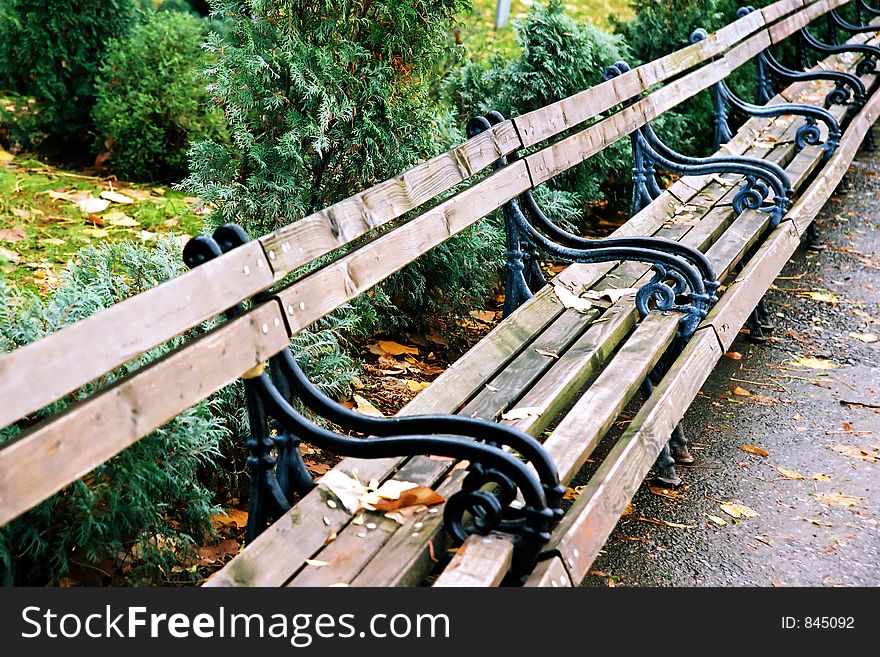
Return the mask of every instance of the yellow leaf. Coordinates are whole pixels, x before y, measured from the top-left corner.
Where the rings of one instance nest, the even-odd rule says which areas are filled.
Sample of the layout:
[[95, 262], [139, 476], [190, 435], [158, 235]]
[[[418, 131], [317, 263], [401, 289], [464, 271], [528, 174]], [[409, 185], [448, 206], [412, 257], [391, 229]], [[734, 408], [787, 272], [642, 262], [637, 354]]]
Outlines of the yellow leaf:
[[824, 482], [827, 481], [831, 481], [831, 477], [823, 474], [816, 474], [812, 476], [812, 480]]
[[113, 202], [121, 204], [129, 204], [134, 203], [134, 199], [122, 194], [116, 192], [108, 191], [104, 191], [99, 195], [104, 199]]
[[769, 456], [769, 452], [762, 448], [756, 446], [750, 445], [740, 445], [739, 449], [748, 453], [754, 454], [760, 456], [765, 457]]
[[793, 470], [780, 466], [776, 466], [776, 468], [786, 479], [797, 480], [802, 480], [806, 478], [803, 475]]
[[812, 369], [825, 370], [835, 369], [838, 365], [832, 361], [824, 359], [805, 357], [801, 357], [794, 361], [788, 361], [789, 364]]
[[866, 343], [873, 343], [878, 341], [878, 336], [872, 333], [862, 333], [850, 332], [849, 337], [853, 338], [859, 341]]
[[406, 381], [408, 389], [413, 392], [418, 392], [427, 388], [430, 384], [430, 382], [421, 382], [413, 380], [408, 380]]
[[397, 356], [404, 354], [409, 354], [418, 355], [419, 352], [417, 348], [403, 345], [393, 341], [378, 341], [378, 344], [382, 351], [388, 354]]
[[710, 521], [719, 526], [725, 526], [729, 523], [722, 518], [718, 516], [710, 514], [706, 514], [706, 516]]
[[831, 450], [841, 454], [868, 462], [873, 463], [880, 461], [880, 450], [873, 450], [875, 453], [862, 448], [847, 445], [833, 444], [828, 446]]
[[369, 402], [367, 399], [359, 395], [355, 394], [353, 398], [355, 402], [355, 409], [356, 411], [365, 415], [376, 417], [384, 417], [383, 413]]
[[828, 506], [839, 506], [850, 507], [857, 506], [859, 502], [864, 498], [847, 495], [840, 493], [813, 493], [812, 496], [818, 503]]
[[735, 518], [742, 518], [740, 517], [751, 518], [755, 517], [759, 514], [749, 507], [740, 504], [732, 503], [725, 503], [720, 505], [720, 508], [727, 514]]
[[834, 304], [839, 303], [840, 299], [834, 295], [816, 292], [806, 292], [799, 294], [800, 297], [805, 298], [809, 298], [816, 301]]
[[735, 386], [732, 390], [732, 393], [735, 395], [747, 397], [753, 396], [751, 392], [739, 386]]

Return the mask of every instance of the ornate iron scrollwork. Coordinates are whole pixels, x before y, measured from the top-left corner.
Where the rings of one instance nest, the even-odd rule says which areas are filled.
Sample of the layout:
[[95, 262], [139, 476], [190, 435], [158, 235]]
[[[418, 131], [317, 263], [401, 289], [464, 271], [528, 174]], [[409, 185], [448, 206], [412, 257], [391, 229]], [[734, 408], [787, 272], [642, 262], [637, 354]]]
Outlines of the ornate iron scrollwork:
[[864, 44], [850, 44], [832, 45], [821, 42], [813, 35], [808, 27], [803, 27], [799, 32], [799, 46], [801, 50], [801, 57], [804, 68], [808, 68], [810, 64], [807, 58], [807, 51], [811, 50], [822, 54], [839, 54], [849, 52], [863, 53], [865, 56], [856, 67], [856, 73], [860, 76], [872, 73], [876, 70], [877, 59], [880, 55], [880, 48]]
[[[798, 115], [806, 118], [805, 124], [798, 129], [795, 136], [795, 143], [800, 150], [807, 145], [818, 145], [821, 141], [821, 133], [816, 122], [821, 121], [827, 126], [828, 135], [824, 145], [825, 158], [830, 157], [839, 145], [841, 134], [841, 129], [836, 119], [827, 111], [808, 104], [794, 103], [782, 103], [774, 105], [756, 105], [742, 100], [730, 89], [725, 80], [721, 80], [714, 85], [715, 123], [715, 149], [730, 140], [733, 135], [728, 124], [728, 113], [731, 108], [749, 116], [774, 117], [785, 115]], [[691, 42], [696, 43], [707, 38], [707, 31], [702, 28], [696, 28], [691, 35]]]
[[[565, 488], [560, 482], [555, 464], [537, 440], [513, 428], [486, 420], [442, 414], [384, 418], [367, 417], [340, 405], [326, 395], [308, 379], [287, 348], [269, 359], [269, 368], [259, 367], [244, 377], [251, 429], [249, 468], [251, 476], [253, 525], [248, 527], [248, 541], [290, 508], [293, 492], [308, 492], [314, 484], [299, 456], [298, 446], [301, 440], [339, 455], [370, 459], [422, 455], [447, 456], [470, 462], [461, 490], [448, 497], [444, 513], [445, 527], [455, 539], [464, 540], [468, 535], [500, 531], [515, 536], [515, 553], [509, 581], [514, 582], [529, 573], [562, 513], [561, 502]], [[212, 237], [202, 236], [190, 240], [184, 251], [184, 261], [192, 268], [248, 241], [242, 228], [229, 224], [218, 228]], [[294, 398], [316, 415], [357, 436], [331, 431], [304, 416], [294, 406]], [[281, 303], [277, 297], [264, 295], [255, 301]], [[241, 314], [244, 309], [241, 304], [227, 313], [231, 317]]]

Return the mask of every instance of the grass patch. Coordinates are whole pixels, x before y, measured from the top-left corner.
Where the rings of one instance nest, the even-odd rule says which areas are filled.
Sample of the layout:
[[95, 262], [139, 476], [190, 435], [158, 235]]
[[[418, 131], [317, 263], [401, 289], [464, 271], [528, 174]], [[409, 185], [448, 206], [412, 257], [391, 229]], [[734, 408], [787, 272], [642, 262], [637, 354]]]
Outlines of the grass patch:
[[[198, 200], [164, 186], [130, 184], [116, 181], [114, 177], [104, 178], [56, 169], [26, 155], [14, 158], [3, 150], [0, 166], [0, 274], [12, 284], [46, 294], [58, 281], [57, 272], [85, 246], [129, 240], [150, 243], [163, 234], [196, 235], [203, 229], [203, 219], [198, 210]], [[100, 199], [101, 192], [117, 192], [132, 199], [132, 203], [111, 202], [107, 208], [97, 212], [84, 211], [79, 202], [86, 197]]]
[[[515, 56], [520, 48], [516, 43], [512, 27], [513, 21], [526, 15], [531, 5], [536, 3], [532, 0], [512, 0], [509, 19], [505, 28], [498, 30], [494, 28], [497, 0], [473, 0], [473, 7], [471, 13], [460, 17], [464, 25], [458, 34], [458, 38], [467, 46], [471, 57], [478, 60], [487, 58], [496, 53], [509, 57]], [[633, 13], [627, 0], [570, 0], [565, 4], [566, 14], [580, 22], [589, 22], [606, 29], [609, 27], [609, 16], [613, 15], [628, 20], [632, 18]]]

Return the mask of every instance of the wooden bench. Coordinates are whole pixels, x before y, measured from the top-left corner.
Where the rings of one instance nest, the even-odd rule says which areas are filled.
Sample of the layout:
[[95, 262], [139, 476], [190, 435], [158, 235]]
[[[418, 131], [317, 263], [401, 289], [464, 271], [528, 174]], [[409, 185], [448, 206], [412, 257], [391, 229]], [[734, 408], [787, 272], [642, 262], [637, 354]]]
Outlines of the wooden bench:
[[[550, 586], [579, 584], [627, 503], [660, 454], [662, 474], [676, 477], [666, 445], [671, 434], [680, 457], [686, 443], [675, 427], [721, 354], [726, 350], [843, 175], [880, 110], [869, 65], [859, 72], [865, 97], [859, 108], [830, 104], [831, 115], [844, 128], [833, 154], [822, 143], [795, 145], [810, 117], [751, 118], [716, 155], [752, 157], [751, 163], [716, 158], [716, 169], [682, 177], [665, 191], [653, 184], [653, 164], [643, 168], [642, 207], [615, 235], [618, 246], [570, 241], [563, 247], [590, 252], [542, 287], [529, 246], [510, 249], [511, 306], [509, 316], [395, 417], [386, 421], [359, 416], [327, 400], [302, 376], [287, 349], [290, 337], [501, 206], [509, 222], [540, 219], [527, 192], [630, 134], [646, 141], [644, 154], [657, 149], [648, 122], [718, 82], [735, 69], [844, 2], [783, 0], [739, 19], [678, 52], [631, 70], [617, 64], [604, 84], [510, 121], [488, 115], [467, 142], [403, 174], [252, 242], [232, 225], [191, 242], [183, 255], [193, 271], [0, 358], [0, 427], [18, 421], [225, 310], [228, 319], [215, 329], [33, 427], [0, 448], [0, 524], [15, 518], [213, 392], [241, 377], [248, 392], [252, 430], [251, 540], [243, 552], [209, 580], [208, 585], [419, 585], [433, 572], [437, 585], [496, 585], [503, 581]], [[400, 522], [379, 513], [351, 514], [336, 495], [305, 478], [296, 439], [310, 440], [348, 455], [333, 469], [364, 482], [396, 479], [432, 488], [448, 501]], [[562, 515], [561, 496], [639, 389], [654, 389], [604, 456], [577, 501]], [[811, 81], [795, 82], [769, 103], [798, 99], [821, 108], [826, 94], [842, 84], [839, 77], [818, 88]], [[291, 395], [355, 435], [336, 434], [310, 423], [289, 405]], [[275, 282], [332, 253], [336, 259], [279, 288]], [[653, 294], [617, 294], [612, 290], [651, 287]], [[450, 532], [464, 544], [449, 561]], [[776, 167], [784, 167], [787, 188], [774, 185]], [[268, 415], [282, 428], [280, 436], [270, 436]], [[714, 278], [727, 284], [714, 303]], [[863, 45], [871, 34], [862, 33], [847, 46]], [[102, 335], [102, 350], [94, 351], [93, 336]], [[666, 276], [655, 276], [654, 264], [663, 265]], [[671, 169], [698, 166], [683, 160]]]

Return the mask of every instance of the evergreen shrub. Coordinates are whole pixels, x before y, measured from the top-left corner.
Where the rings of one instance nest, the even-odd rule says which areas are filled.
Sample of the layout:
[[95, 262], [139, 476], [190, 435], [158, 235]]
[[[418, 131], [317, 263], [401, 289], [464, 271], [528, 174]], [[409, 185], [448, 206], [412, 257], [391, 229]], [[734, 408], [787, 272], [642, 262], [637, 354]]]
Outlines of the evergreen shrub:
[[152, 14], [147, 21], [136, 26], [123, 38], [111, 41], [95, 85], [97, 101], [92, 114], [96, 132], [95, 149], [100, 152], [109, 146], [111, 168], [123, 178], [138, 180], [180, 180], [189, 171], [187, 154], [191, 141], [207, 139], [225, 140], [225, 128], [222, 112], [214, 106], [204, 89], [200, 70], [210, 64], [210, 56], [200, 48], [206, 35], [205, 22], [194, 15], [170, 11]]
[[36, 99], [43, 131], [63, 139], [85, 142], [89, 141], [90, 115], [95, 100], [94, 81], [110, 40], [125, 35], [140, 12], [136, 0], [6, 0], [0, 11], [0, 88]]

